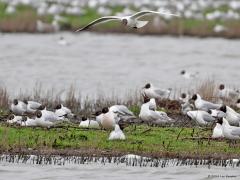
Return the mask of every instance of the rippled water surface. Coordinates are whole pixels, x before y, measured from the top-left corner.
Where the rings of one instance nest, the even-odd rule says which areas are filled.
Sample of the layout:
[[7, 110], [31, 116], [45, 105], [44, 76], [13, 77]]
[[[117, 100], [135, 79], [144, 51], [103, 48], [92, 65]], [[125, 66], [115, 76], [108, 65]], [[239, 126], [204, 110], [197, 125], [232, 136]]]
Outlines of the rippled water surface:
[[239, 168], [235, 167], [225, 167], [227, 168], [213, 166], [209, 168], [206, 166], [180, 166], [174, 167], [172, 166], [163, 168], [157, 167], [133, 167], [120, 164], [105, 164], [105, 165], [94, 163], [95, 164], [73, 165], [62, 166], [52, 165], [43, 165], [21, 164], [6, 163], [0, 162], [0, 179], [3, 180], [9, 179], [16, 180], [33, 180], [38, 179], [51, 180], [60, 179], [64, 180], [79, 179], [119, 179], [119, 180], [136, 178], [145, 180], [146, 179], [182, 179], [186, 180], [201, 179], [240, 179], [240, 173]]
[[[42, 86], [49, 88], [63, 89], [68, 87], [73, 84], [84, 93], [91, 94], [99, 90], [110, 92], [114, 90], [118, 92], [129, 89], [134, 89], [141, 86], [147, 82], [152, 82], [160, 87], [164, 87], [181, 88], [189, 86], [189, 81], [184, 80], [179, 74], [182, 69], [190, 70], [194, 72], [199, 71], [201, 80], [207, 77], [212, 78], [219, 82], [224, 82], [233, 85], [239, 85], [240, 67], [240, 41], [214, 38], [201, 39], [184, 37], [179, 38], [169, 37], [148, 36], [103, 34], [83, 33], [76, 34], [72, 33], [65, 33], [61, 34], [0, 34], [0, 85], [6, 86], [13, 94], [21, 88], [23, 90], [30, 90], [35, 86], [36, 82], [41, 82]], [[57, 42], [60, 36], [64, 36], [69, 43], [69, 46], [60, 46]]]

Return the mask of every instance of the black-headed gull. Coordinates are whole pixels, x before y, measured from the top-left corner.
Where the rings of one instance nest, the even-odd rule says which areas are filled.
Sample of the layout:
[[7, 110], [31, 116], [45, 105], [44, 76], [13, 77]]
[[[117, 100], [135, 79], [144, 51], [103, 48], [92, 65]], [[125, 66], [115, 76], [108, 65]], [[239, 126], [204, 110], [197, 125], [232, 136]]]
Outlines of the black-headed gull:
[[187, 116], [188, 116], [198, 124], [201, 126], [208, 125], [209, 123], [213, 123], [215, 120], [215, 118], [213, 117], [208, 113], [204, 111], [200, 110], [195, 110], [197, 111], [189, 111], [187, 112]]
[[170, 117], [169, 118], [165, 112], [153, 110], [149, 108], [149, 105], [150, 99], [145, 99], [144, 102], [141, 107], [139, 116], [141, 120], [142, 120], [149, 123], [156, 124], [161, 125], [159, 124], [172, 123], [173, 121]]
[[224, 137], [231, 140], [235, 140], [240, 139], [240, 127], [237, 127], [229, 125], [228, 121], [224, 118], [219, 118], [218, 121], [218, 123], [222, 125], [222, 129]]
[[183, 78], [188, 79], [192, 79], [197, 78], [198, 72], [194, 73], [187, 72], [186, 70], [183, 70], [179, 73], [181, 74]]
[[69, 45], [65, 38], [62, 36], [61, 36], [58, 41], [57, 43], [62, 46], [66, 46]]
[[24, 116], [21, 121], [19, 121], [16, 123], [22, 126], [33, 127], [38, 125], [36, 120], [34, 119], [32, 119], [28, 117]]
[[82, 117], [82, 119], [79, 125], [79, 127], [86, 128], [95, 129], [99, 129], [100, 127], [98, 122], [94, 120], [90, 120], [85, 117]]
[[238, 99], [236, 103], [236, 107], [240, 109], [240, 99]]
[[50, 121], [63, 120], [61, 121], [65, 120], [65, 116], [58, 116], [55, 112], [47, 110], [46, 107], [42, 106], [43, 108], [43, 110], [39, 110], [35, 112], [38, 113], [36, 112], [41, 112], [43, 118], [47, 120], [48, 121]]
[[183, 104], [189, 101], [190, 97], [189, 98], [189, 94], [183, 93], [181, 93], [181, 96], [179, 98], [180, 103]]
[[41, 111], [36, 111], [36, 116], [35, 120], [37, 124], [37, 126], [46, 127], [50, 127], [58, 123], [63, 121], [63, 118], [58, 117], [55, 113], [51, 111], [48, 111], [45, 109]]
[[16, 115], [24, 115], [27, 111], [27, 106], [26, 102], [21, 101], [16, 99], [14, 99], [12, 104], [11, 105], [10, 109], [11, 109], [12, 112]]
[[33, 101], [28, 101], [24, 102], [27, 104], [27, 112], [30, 113], [35, 113], [38, 109], [39, 111], [42, 106], [41, 103], [40, 103]]
[[85, 30], [92, 26], [97, 24], [106, 22], [116, 20], [114, 21], [119, 21], [124, 25], [133, 28], [141, 28], [145, 26], [148, 22], [149, 21], [142, 21], [138, 20], [139, 18], [144, 16], [147, 15], [153, 14], [162, 15], [169, 15], [179, 17], [179, 15], [175, 14], [168, 13], [164, 12], [150, 11], [141, 11], [129, 16], [122, 17], [114, 16], [108, 16], [102, 17], [98, 19], [95, 20], [89, 24], [84, 27], [77, 30], [76, 31], [76, 32]]
[[58, 117], [62, 117], [71, 118], [75, 117], [75, 116], [71, 111], [70, 109], [66, 107], [61, 104], [58, 104], [55, 108], [55, 113]]
[[223, 105], [218, 109], [227, 115], [223, 117], [225, 117], [226, 118], [230, 125], [232, 125], [239, 126], [240, 124], [240, 114], [238, 113], [228, 106], [224, 105]]
[[222, 127], [222, 125], [218, 123], [217, 122], [213, 130], [212, 138], [223, 138], [224, 137]]
[[110, 109], [108, 107], [104, 107], [102, 110], [103, 116], [102, 114], [101, 124], [103, 128], [107, 130], [112, 129], [114, 129], [115, 125], [116, 124], [118, 123], [120, 119], [114, 112], [108, 110]]
[[126, 138], [123, 132], [118, 124], [115, 124], [115, 128], [114, 129], [110, 134], [108, 140], [125, 140]]
[[155, 98], [150, 98], [146, 96], [144, 96], [144, 102], [148, 103], [149, 105], [149, 109], [154, 110], [158, 109], [157, 108], [157, 106]]
[[230, 89], [231, 88], [226, 88], [224, 84], [220, 84], [218, 90], [219, 90], [218, 94], [220, 98], [235, 98], [239, 97], [240, 94], [239, 94], [238, 90]]
[[102, 128], [102, 124], [101, 123], [103, 118], [103, 114], [102, 111], [97, 111], [93, 114], [95, 117], [95, 119]]
[[194, 104], [196, 108], [196, 109], [200, 110], [207, 111], [211, 109], [217, 109], [221, 107], [221, 104], [215, 104], [211, 102], [203, 100], [199, 94], [194, 94], [192, 97], [193, 102], [194, 100]]
[[11, 124], [16, 123], [17, 123], [17, 122], [22, 120], [22, 116], [17, 116], [13, 114], [11, 114], [8, 118], [7, 123]]
[[153, 84], [149, 83], [148, 83], [143, 87], [142, 92], [142, 93], [144, 97], [147, 96], [149, 98], [157, 98], [155, 99], [164, 98], [169, 98], [171, 91], [171, 89], [162, 89], [154, 87]]
[[209, 110], [208, 111], [208, 112], [211, 116], [215, 118], [219, 118], [226, 117], [226, 113], [223, 112], [223, 111], [215, 109], [211, 109]]
[[133, 114], [134, 113], [130, 111], [126, 106], [122, 105], [114, 105], [110, 107], [109, 110], [110, 111], [115, 112], [113, 113], [117, 113], [121, 116], [136, 116]]
[[189, 95], [185, 93], [182, 93], [180, 97], [179, 96], [179, 101], [181, 105], [181, 113], [184, 115], [186, 115], [188, 111], [192, 111], [194, 108], [194, 107], [189, 101]]

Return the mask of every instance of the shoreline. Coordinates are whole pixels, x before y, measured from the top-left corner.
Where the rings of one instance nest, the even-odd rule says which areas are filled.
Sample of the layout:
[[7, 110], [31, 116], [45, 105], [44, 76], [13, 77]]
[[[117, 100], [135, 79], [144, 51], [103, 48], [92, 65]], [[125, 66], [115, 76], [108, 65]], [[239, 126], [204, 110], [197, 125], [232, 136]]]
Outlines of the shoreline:
[[[142, 32], [125, 31], [112, 29], [95, 29], [97, 30], [93, 30], [83, 31], [85, 32], [99, 34], [108, 34], [119, 35], [123, 34], [141, 36], [148, 36], [165, 37], [169, 37], [180, 38], [184, 37], [195, 38], [205, 39], [210, 38], [219, 38], [233, 40], [239, 40], [240, 38], [240, 34], [229, 35], [225, 35], [215, 34], [210, 32], [205, 34], [199, 33], [194, 33], [184, 32], [181, 34], [172, 33], [166, 32], [162, 33], [164, 32], [153, 33], [148, 31]], [[0, 28], [0, 32], [2, 35], [7, 34], [44, 34], [63, 33], [70, 33], [78, 35], [82, 33], [77, 33], [70, 29], [71, 30], [63, 30], [56, 32], [48, 32], [28, 31], [23, 31], [13, 30], [1, 31], [1, 29]]]
[[[57, 155], [65, 157], [75, 156], [80, 157], [120, 157], [129, 154], [135, 154], [144, 157], [156, 159], [163, 158], [174, 159], [176, 158], [182, 160], [189, 159], [202, 160], [200, 159], [213, 160], [217, 160], [240, 159], [240, 152], [239, 145], [231, 146], [226, 139], [212, 139], [210, 136], [212, 130], [203, 131], [199, 128], [195, 127], [190, 128], [164, 127], [149, 127], [145, 125], [138, 125], [136, 131], [132, 127], [128, 127], [124, 130], [127, 137], [126, 141], [111, 141], [107, 140], [109, 133], [108, 131], [98, 130], [82, 129], [77, 127], [73, 128], [68, 127], [64, 128], [52, 128], [47, 130], [42, 128], [18, 127], [11, 127], [0, 125], [0, 136], [2, 140], [0, 143], [0, 154], [17, 155], [31, 155], [44, 156], [48, 157]], [[194, 131], [196, 135], [191, 135]]]
[[41, 150], [35, 150], [23, 149], [8, 151], [1, 151], [0, 149], [0, 154], [2, 155], [13, 156], [26, 156], [30, 155], [46, 157], [54, 157], [58, 156], [65, 157], [76, 157], [97, 158], [122, 158], [127, 155], [132, 155], [142, 157], [143, 159], [147, 158], [148, 159], [172, 159], [185, 160], [189, 159], [194, 160], [215, 160], [217, 161], [233, 159], [239, 159], [240, 157], [240, 153], [236, 154], [209, 154], [199, 155], [198, 153], [194, 153], [190, 154], [186, 152], [187, 153], [181, 153], [163, 152], [155, 153], [135, 152], [113, 151], [87, 148], [81, 149], [74, 149], [68, 148], [70, 149], [53, 149], [49, 150], [45, 149]]

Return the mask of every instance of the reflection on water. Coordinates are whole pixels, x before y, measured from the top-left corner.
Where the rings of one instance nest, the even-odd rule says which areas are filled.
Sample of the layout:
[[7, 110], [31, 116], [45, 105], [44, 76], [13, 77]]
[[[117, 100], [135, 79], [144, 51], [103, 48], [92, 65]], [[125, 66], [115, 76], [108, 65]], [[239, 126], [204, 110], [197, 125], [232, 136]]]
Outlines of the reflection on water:
[[[127, 89], [133, 89], [141, 86], [149, 81], [162, 87], [182, 88], [189, 87], [190, 82], [183, 79], [179, 74], [182, 69], [186, 69], [194, 72], [199, 71], [201, 79], [211, 77], [218, 81], [233, 85], [239, 85], [238, 82], [240, 62], [240, 40], [215, 39], [211, 38], [201, 39], [184, 37], [180, 38], [151, 36], [119, 35], [113, 35], [85, 33], [74, 34], [72, 33], [65, 33], [63, 34], [4, 34], [0, 36], [0, 85], [4, 85], [14, 93], [20, 89], [24, 90], [28, 90], [35, 86], [35, 82], [41, 82], [44, 88], [64, 89], [73, 84], [84, 93], [91, 94], [97, 91], [102, 90], [106, 92], [111, 92], [114, 90], [121, 92]], [[64, 36], [70, 44], [69, 46], [60, 46], [57, 42], [60, 36]]]
[[233, 176], [232, 179], [239, 179], [240, 177], [239, 167], [220, 167], [212, 166], [210, 169], [206, 166], [171, 166], [163, 168], [157, 167], [134, 167], [128, 166], [121, 164], [105, 164], [105, 165], [96, 163], [75, 165], [71, 164], [66, 166], [48, 165], [19, 164], [10, 163], [6, 163], [0, 162], [0, 179], [6, 180], [7, 179], [17, 180], [40, 179], [64, 179], [62, 180], [71, 179], [119, 179], [119, 180], [136, 178], [139, 179], [182, 179], [186, 180], [199, 179], [216, 179], [212, 177], [221, 176], [225, 178], [228, 176]]
[[158, 178], [165, 179], [212, 179], [215, 177], [225, 178], [230, 177], [236, 179], [240, 179], [239, 166], [239, 159], [229, 160], [216, 160], [176, 159], [170, 159], [166, 158], [160, 159], [153, 159], [130, 154], [120, 157], [94, 157], [68, 156], [70, 157], [60, 156], [24, 155], [16, 156], [18, 155], [0, 155], [0, 172], [1, 174], [0, 179], [52, 179], [121, 179], [128, 179], [137, 177], [139, 179], [154, 179]]

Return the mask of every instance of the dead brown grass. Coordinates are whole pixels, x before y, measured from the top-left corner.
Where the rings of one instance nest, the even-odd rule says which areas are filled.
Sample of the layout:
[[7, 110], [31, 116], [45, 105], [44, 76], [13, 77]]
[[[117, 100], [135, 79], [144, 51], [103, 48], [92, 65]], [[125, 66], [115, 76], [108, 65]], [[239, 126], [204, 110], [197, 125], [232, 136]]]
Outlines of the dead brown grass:
[[217, 94], [217, 85], [215, 81], [211, 79], [209, 79], [202, 81], [198, 86], [197, 84], [196, 92], [200, 94], [202, 98], [206, 100], [215, 102], [218, 99]]
[[0, 30], [3, 32], [29, 32], [31, 33], [36, 32], [36, 24], [37, 16], [31, 11], [25, 11], [13, 17], [10, 17], [6, 18], [1, 21], [0, 22]]
[[9, 100], [9, 96], [7, 92], [6, 88], [4, 88], [0, 87], [0, 107], [3, 109], [7, 109], [8, 108]]

